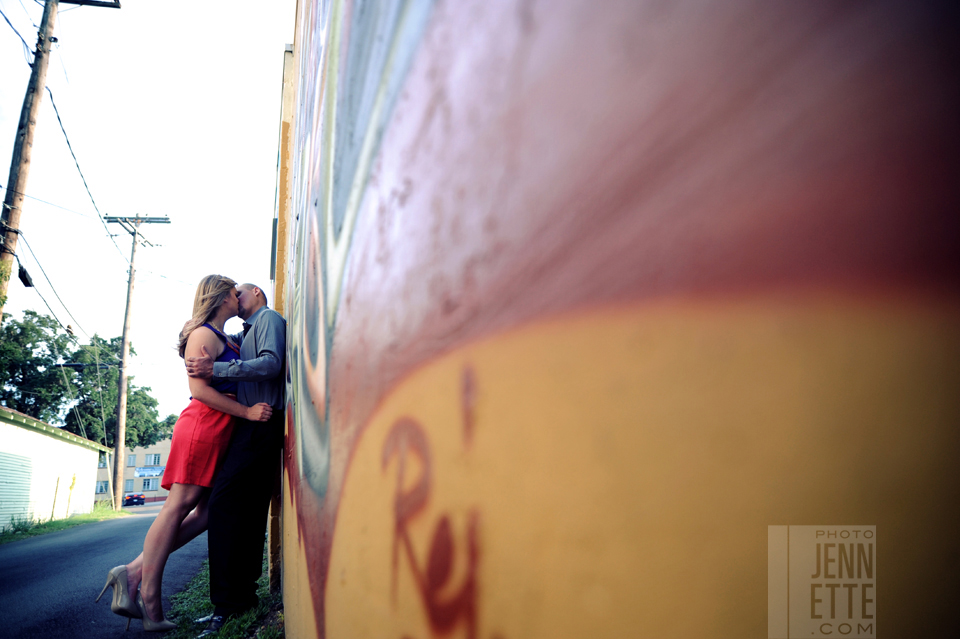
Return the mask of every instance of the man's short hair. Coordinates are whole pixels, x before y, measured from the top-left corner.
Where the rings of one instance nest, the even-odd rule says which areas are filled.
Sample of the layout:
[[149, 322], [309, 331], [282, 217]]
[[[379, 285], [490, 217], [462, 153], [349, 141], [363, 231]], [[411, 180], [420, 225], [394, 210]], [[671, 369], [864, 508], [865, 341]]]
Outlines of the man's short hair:
[[251, 283], [245, 283], [240, 286], [251, 290], [255, 288], [259, 290], [263, 298], [264, 302], [264, 306], [269, 306], [268, 301], [266, 294], [262, 288], [258, 286]]

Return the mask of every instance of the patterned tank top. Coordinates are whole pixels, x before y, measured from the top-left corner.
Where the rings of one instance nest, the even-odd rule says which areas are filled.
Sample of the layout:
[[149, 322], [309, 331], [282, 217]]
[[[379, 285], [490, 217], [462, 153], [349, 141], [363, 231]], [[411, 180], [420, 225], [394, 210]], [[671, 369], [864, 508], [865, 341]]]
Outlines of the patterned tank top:
[[[229, 362], [240, 359], [239, 347], [234, 344], [226, 335], [208, 323], [202, 325], [213, 331], [226, 346], [220, 356], [216, 358], [215, 362]], [[215, 377], [210, 380], [210, 386], [222, 394], [236, 394], [238, 386], [237, 382]]]

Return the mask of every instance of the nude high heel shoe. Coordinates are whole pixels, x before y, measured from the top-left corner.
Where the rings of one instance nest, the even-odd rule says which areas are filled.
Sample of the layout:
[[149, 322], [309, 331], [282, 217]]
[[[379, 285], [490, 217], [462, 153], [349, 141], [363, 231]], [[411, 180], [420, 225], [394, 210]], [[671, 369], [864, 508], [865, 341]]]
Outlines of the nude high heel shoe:
[[141, 612], [127, 591], [127, 583], [126, 566], [122, 565], [114, 568], [109, 571], [106, 583], [104, 587], [94, 603], [98, 602], [108, 587], [113, 587], [113, 594], [111, 602], [111, 609], [114, 613], [128, 618], [127, 629], [129, 629], [130, 619], [141, 617]]
[[164, 632], [177, 628], [177, 624], [171, 622], [165, 618], [158, 622], [151, 620], [146, 611], [141, 595], [137, 593], [136, 602], [140, 612], [144, 630], [150, 632]]

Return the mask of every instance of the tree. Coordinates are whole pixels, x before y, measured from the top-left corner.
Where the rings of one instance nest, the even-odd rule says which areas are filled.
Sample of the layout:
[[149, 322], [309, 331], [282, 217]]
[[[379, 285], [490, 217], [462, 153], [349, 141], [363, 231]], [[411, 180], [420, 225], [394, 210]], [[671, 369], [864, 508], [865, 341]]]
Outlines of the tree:
[[53, 318], [28, 310], [20, 322], [5, 314], [0, 330], [0, 404], [46, 422], [58, 422], [69, 392], [69, 384], [75, 375], [73, 371], [57, 366], [74, 352], [69, 336], [59, 328], [59, 324]]
[[[74, 346], [75, 340], [64, 332], [54, 318], [26, 310], [20, 322], [5, 314], [0, 330], [0, 404], [52, 424], [62, 424], [65, 430], [113, 448], [115, 435], [121, 338], [104, 339], [95, 334], [88, 345]], [[171, 435], [176, 416], [171, 414], [161, 421], [157, 410], [158, 402], [151, 396], [149, 387], [137, 387], [130, 376], [128, 384], [126, 447], [148, 446]], [[86, 364], [79, 368], [62, 368], [58, 363]], [[136, 355], [132, 345], [129, 353]]]
[[[86, 364], [75, 377], [79, 400], [66, 417], [64, 428], [80, 435], [84, 429], [87, 437], [110, 447], [114, 446], [116, 430], [116, 413], [121, 343], [121, 337], [106, 340], [94, 334], [89, 345], [83, 346], [74, 353], [74, 362]], [[128, 448], [151, 445], [171, 435], [177, 416], [169, 415], [160, 421], [157, 409], [158, 402], [151, 396], [149, 387], [138, 387], [133, 383], [134, 377], [128, 377], [127, 414], [125, 443]], [[130, 354], [135, 355], [135, 351], [131, 345]]]
[[[12, 262], [0, 262], [0, 290], [5, 290], [3, 286], [4, 283], [9, 281], [12, 270]], [[6, 305], [7, 297], [5, 294], [0, 294], [0, 310]], [[9, 314], [4, 313], [0, 321], [1, 325], [5, 318], [9, 317]]]

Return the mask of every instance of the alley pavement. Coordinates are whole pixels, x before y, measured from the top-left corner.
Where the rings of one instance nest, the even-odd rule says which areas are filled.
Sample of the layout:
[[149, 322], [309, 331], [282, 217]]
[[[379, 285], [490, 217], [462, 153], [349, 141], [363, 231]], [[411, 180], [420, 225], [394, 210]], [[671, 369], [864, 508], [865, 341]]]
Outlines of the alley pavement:
[[[106, 637], [157, 637], [155, 633], [145, 633], [139, 620], [132, 620], [129, 633], [124, 633], [126, 619], [110, 612], [111, 588], [98, 603], [93, 603], [105, 583], [109, 568], [130, 562], [141, 552], [145, 535], [160, 509], [160, 503], [125, 508], [132, 516], [78, 526], [62, 531], [10, 543], [0, 546], [0, 638], [80, 639]], [[169, 596], [178, 592], [192, 579], [207, 556], [207, 538], [205, 533], [170, 556], [165, 570], [163, 588], [165, 612], [170, 609]]]

